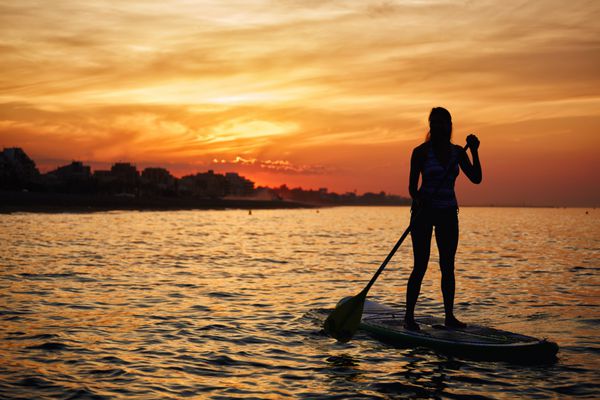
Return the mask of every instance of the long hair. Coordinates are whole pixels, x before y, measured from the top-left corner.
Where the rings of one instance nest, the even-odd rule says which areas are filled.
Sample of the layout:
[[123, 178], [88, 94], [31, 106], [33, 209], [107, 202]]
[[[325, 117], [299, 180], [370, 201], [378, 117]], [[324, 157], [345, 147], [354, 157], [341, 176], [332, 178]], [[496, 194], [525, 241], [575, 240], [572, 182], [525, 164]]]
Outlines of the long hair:
[[451, 115], [448, 110], [442, 107], [433, 107], [428, 118], [430, 128], [426, 136], [425, 142], [432, 140], [435, 142], [450, 142], [452, 135], [452, 120]]

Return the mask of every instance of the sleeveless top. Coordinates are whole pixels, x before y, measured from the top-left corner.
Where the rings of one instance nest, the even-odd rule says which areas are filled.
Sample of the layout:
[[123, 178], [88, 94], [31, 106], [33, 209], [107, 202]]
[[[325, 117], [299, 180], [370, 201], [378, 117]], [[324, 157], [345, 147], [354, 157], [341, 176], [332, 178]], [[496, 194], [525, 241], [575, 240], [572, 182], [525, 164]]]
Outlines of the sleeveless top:
[[454, 189], [455, 181], [459, 173], [459, 168], [457, 160], [458, 154], [456, 147], [451, 144], [451, 152], [448, 164], [450, 171], [446, 174], [446, 166], [442, 165], [437, 159], [434, 153], [432, 144], [430, 144], [423, 167], [422, 174], [422, 182], [419, 191], [427, 199], [431, 199], [428, 203], [433, 208], [438, 209], [457, 208], [458, 205]]

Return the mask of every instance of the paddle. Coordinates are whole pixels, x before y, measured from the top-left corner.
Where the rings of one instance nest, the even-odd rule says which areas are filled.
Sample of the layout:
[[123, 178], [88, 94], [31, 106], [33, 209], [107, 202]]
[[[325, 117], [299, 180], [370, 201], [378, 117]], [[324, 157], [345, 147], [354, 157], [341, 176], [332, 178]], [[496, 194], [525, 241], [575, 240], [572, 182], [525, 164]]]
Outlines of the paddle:
[[[334, 309], [324, 322], [324, 328], [325, 332], [339, 341], [346, 342], [350, 340], [358, 329], [362, 316], [365, 301], [368, 292], [393, 256], [410, 232], [412, 224], [411, 222], [377, 271], [366, 286], [360, 293], [353, 297], [340, 300]], [[432, 198], [437, 193], [445, 181], [451, 168], [452, 164], [450, 162], [438, 186], [431, 195]], [[423, 207], [416, 210], [414, 220], [418, 217]], [[463, 149], [468, 149], [468, 143]]]

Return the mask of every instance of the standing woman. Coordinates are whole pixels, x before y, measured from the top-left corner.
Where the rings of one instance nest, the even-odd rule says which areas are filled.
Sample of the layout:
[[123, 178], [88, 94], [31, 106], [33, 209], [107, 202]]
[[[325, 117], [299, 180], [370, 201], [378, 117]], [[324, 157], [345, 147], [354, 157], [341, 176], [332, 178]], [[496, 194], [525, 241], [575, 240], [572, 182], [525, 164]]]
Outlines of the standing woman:
[[[409, 183], [409, 192], [413, 202], [411, 220], [411, 237], [413, 245], [414, 267], [407, 284], [406, 299], [405, 328], [411, 330], [420, 330], [414, 318], [414, 311], [430, 256], [431, 240], [434, 227], [442, 278], [441, 284], [445, 311], [445, 325], [453, 329], [467, 326], [454, 316], [453, 310], [455, 290], [454, 264], [459, 232], [458, 225], [458, 206], [454, 189], [456, 177], [459, 173], [459, 166], [472, 183], [479, 184], [483, 178], [478, 154], [479, 140], [475, 135], [468, 135], [467, 142], [473, 160], [472, 164], [463, 147], [451, 143], [452, 129], [451, 115], [445, 108], [437, 107], [432, 109], [429, 118], [429, 132], [424, 143], [415, 148], [412, 153]], [[417, 190], [418, 182], [421, 175], [421, 187]]]

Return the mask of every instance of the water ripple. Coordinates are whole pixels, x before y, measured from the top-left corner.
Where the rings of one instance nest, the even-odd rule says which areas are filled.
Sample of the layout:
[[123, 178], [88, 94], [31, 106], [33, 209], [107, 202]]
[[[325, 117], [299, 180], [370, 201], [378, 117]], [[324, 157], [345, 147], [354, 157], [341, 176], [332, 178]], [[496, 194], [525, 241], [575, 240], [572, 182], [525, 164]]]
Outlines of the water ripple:
[[[121, 212], [86, 214], [14, 214], [1, 216], [0, 281], [0, 398], [71, 398], [75, 399], [150, 398], [309, 398], [313, 399], [382, 398], [549, 398], [600, 397], [600, 346], [597, 335], [600, 311], [595, 291], [599, 285], [600, 227], [597, 210], [582, 218], [578, 209], [461, 209], [461, 240], [457, 255], [457, 311], [463, 319], [559, 341], [561, 348], [557, 364], [525, 366], [452, 358], [424, 349], [399, 349], [380, 343], [361, 333], [347, 344], [336, 343], [323, 333], [322, 320], [340, 298], [357, 293], [370, 278], [408, 222], [407, 208], [384, 208], [339, 208], [319, 210], [262, 210], [251, 215], [238, 211]], [[409, 240], [399, 251], [371, 291], [372, 299], [402, 308], [405, 287], [413, 261]], [[443, 315], [437, 254], [434, 249], [416, 312]]]

